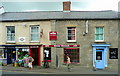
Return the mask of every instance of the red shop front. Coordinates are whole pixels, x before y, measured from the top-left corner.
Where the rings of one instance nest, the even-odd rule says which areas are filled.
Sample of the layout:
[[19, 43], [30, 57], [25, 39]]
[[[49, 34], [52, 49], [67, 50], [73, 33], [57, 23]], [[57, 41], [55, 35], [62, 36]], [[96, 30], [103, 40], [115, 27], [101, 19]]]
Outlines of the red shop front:
[[38, 65], [39, 67], [41, 63], [40, 62], [40, 47], [42, 46], [38, 45], [31, 45], [30, 48], [30, 54], [34, 59], [33, 65]]

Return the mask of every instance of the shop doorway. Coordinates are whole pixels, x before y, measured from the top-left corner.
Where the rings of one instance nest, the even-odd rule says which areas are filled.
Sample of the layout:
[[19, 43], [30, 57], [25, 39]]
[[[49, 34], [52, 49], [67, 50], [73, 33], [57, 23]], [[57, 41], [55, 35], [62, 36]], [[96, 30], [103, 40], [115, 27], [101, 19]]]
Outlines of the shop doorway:
[[7, 53], [7, 64], [9, 64], [13, 63], [16, 59], [16, 49], [14, 48], [8, 48], [6, 49]]
[[38, 63], [39, 60], [38, 55], [38, 50], [39, 52], [38, 48], [31, 48], [31, 54], [34, 59], [33, 65], [38, 65], [39, 61]]

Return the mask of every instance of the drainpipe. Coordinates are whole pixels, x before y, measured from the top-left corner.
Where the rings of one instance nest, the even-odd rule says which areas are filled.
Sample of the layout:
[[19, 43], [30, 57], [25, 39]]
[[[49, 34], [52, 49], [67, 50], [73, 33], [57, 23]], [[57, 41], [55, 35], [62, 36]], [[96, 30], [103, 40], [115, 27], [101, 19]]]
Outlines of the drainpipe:
[[83, 36], [86, 36], [84, 35], [88, 34], [88, 30], [89, 26], [88, 24], [88, 20], [86, 20], [85, 23], [85, 32], [83, 32]]

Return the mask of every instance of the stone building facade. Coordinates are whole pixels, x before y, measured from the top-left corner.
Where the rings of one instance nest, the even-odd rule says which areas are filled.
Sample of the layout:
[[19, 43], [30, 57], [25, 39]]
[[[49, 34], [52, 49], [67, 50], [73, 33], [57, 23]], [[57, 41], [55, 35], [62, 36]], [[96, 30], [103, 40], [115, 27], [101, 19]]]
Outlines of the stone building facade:
[[[23, 49], [20, 51], [29, 51], [29, 55], [30, 54], [34, 57], [36, 62], [35, 65], [43, 66], [42, 63], [44, 60], [44, 56], [46, 56], [50, 62], [50, 66], [53, 67], [62, 67], [66, 62], [66, 56], [69, 55], [71, 59], [71, 63], [76, 65], [90, 67], [94, 67], [100, 69], [104, 69], [108, 67], [113, 68], [111, 67], [115, 67], [117, 70], [118, 68], [118, 41], [119, 33], [118, 24], [119, 20], [118, 15], [116, 11], [73, 11], [67, 10], [70, 8], [66, 8], [68, 9], [64, 11], [53, 11], [27, 12], [6, 12], [0, 15], [1, 19], [0, 20], [0, 30], [3, 32], [0, 32], [0, 49], [4, 54], [3, 53], [3, 58], [7, 59], [8, 63], [11, 63], [12, 59], [10, 59], [9, 55], [13, 55], [13, 58], [16, 60], [18, 58], [17, 53], [19, 48]], [[12, 32], [6, 31], [12, 29], [6, 29], [13, 25], [14, 30], [10, 31]], [[8, 38], [8, 40], [12, 40], [7, 42], [7, 38], [10, 33], [10, 38]], [[11, 33], [15, 33], [12, 37]], [[13, 52], [14, 50], [14, 55], [12, 54]], [[66, 5], [69, 6], [69, 4]]]

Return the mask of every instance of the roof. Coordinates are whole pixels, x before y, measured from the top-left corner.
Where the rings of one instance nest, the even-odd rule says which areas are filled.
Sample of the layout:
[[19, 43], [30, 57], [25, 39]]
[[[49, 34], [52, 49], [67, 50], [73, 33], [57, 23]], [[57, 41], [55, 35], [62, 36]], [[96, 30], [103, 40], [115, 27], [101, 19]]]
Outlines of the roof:
[[118, 12], [109, 10], [110, 11], [73, 11], [69, 12], [57, 11], [45, 11], [31, 12], [6, 12], [0, 15], [0, 19], [1, 17], [0, 21], [18, 21], [33, 20], [47, 20], [56, 19], [54, 20], [61, 19], [118, 19]]

